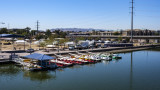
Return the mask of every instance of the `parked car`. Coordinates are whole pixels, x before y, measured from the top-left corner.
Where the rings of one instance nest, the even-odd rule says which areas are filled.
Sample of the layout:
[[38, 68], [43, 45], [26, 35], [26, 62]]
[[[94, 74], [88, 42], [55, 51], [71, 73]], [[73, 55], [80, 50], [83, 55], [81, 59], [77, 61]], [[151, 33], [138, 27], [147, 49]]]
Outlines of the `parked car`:
[[101, 44], [97, 44], [96, 47], [97, 48], [101, 48]]
[[92, 44], [93, 45], [89, 45], [89, 48], [96, 48], [96, 46]]
[[109, 47], [105, 44], [101, 46], [101, 48], [105, 48]]
[[76, 48], [73, 46], [69, 46], [69, 48], [68, 46], [69, 50], [74, 50]]
[[27, 53], [31, 53], [34, 52], [34, 49], [31, 48], [26, 50]]
[[77, 45], [76, 44], [75, 49], [82, 49], [82, 46], [81, 45]]
[[88, 49], [89, 47], [90, 46], [84, 45], [82, 45], [82, 49]]

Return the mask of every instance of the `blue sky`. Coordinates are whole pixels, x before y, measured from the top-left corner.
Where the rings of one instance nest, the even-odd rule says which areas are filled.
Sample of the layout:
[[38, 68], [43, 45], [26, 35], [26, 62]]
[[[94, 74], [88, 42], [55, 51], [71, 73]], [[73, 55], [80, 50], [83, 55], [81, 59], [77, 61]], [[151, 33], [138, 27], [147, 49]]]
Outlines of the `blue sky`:
[[[6, 24], [4, 25], [0, 24], [0, 27], [7, 27], [9, 23], [9, 28], [20, 28], [31, 27], [32, 29], [36, 29], [36, 21], [39, 20], [40, 22], [40, 29], [43, 30], [54, 28], [85, 28], [106, 29], [116, 30], [121, 29], [129, 29], [131, 20], [130, 19], [131, 17], [130, 12], [131, 0], [0, 0], [0, 22], [5, 22]], [[160, 30], [160, 0], [135, 0], [135, 7], [134, 12], [135, 10], [134, 19], [134, 28], [145, 29], [151, 29]]]

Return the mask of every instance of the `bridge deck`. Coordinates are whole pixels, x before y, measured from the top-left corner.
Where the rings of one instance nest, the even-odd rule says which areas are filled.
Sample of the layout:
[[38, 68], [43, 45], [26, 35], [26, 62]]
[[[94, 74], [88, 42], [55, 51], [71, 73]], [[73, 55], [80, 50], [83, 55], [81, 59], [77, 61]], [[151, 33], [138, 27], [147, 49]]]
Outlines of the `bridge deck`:
[[[69, 37], [91, 37], [95, 38], [99, 37], [100, 38], [120, 38], [118, 37], [126, 38], [130, 38], [132, 36], [125, 36], [115, 35], [117, 36], [113, 35], [109, 36], [111, 35], [72, 35], [70, 36], [66, 36]], [[160, 39], [160, 36], [133, 36], [133, 39]]]

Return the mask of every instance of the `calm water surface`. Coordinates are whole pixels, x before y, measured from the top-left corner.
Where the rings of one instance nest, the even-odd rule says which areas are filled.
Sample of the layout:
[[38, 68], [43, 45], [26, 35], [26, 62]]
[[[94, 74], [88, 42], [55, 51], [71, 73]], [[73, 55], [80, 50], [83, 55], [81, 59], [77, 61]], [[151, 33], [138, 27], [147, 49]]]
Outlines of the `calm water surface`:
[[139, 51], [126, 53], [121, 53], [120, 56], [122, 56], [122, 60], [113, 60], [109, 62], [105, 61], [100, 62], [100, 63], [84, 65], [78, 65], [71, 67], [62, 69], [58, 69], [54, 71], [31, 72], [21, 70], [21, 68], [16, 66], [12, 64], [6, 65], [0, 65], [0, 90], [160, 90], [160, 50], [147, 50], [143, 51]]

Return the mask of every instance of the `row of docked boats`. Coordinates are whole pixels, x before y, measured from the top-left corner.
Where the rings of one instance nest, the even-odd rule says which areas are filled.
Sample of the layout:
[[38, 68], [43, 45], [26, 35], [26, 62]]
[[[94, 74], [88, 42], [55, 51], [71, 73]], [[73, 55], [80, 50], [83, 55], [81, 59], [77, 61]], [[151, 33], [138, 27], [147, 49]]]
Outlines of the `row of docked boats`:
[[102, 61], [100, 60], [105, 60], [109, 61], [113, 59], [121, 59], [121, 57], [116, 54], [106, 54], [102, 53], [96, 54], [81, 54], [83, 53], [76, 54], [72, 54], [70, 53], [69, 55], [65, 56], [57, 55], [57, 58], [55, 58], [51, 56], [46, 55], [42, 54], [34, 53], [30, 55], [29, 55], [19, 58], [14, 59], [14, 63], [15, 61], [19, 66], [23, 66], [24, 69], [32, 71], [39, 70], [45, 70], [59, 68], [63, 67], [67, 67], [75, 65], [79, 65], [92, 63], [96, 63]]

